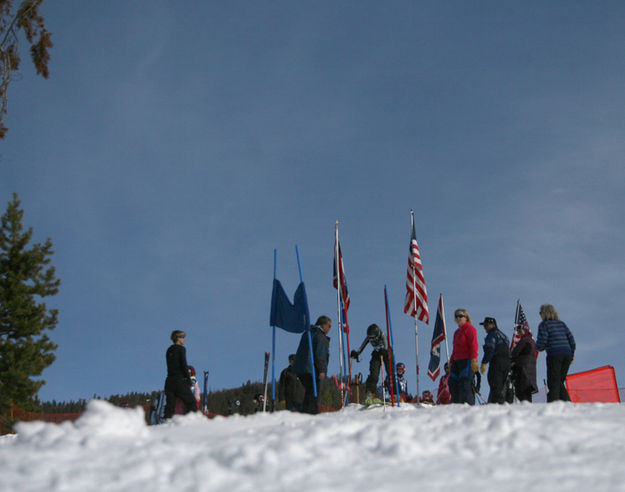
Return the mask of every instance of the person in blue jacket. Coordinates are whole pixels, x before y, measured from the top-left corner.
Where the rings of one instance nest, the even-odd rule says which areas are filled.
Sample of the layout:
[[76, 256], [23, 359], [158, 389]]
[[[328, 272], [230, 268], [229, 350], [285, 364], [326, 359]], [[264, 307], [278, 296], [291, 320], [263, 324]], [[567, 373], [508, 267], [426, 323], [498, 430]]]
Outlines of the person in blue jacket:
[[573, 361], [576, 348], [575, 339], [566, 324], [560, 320], [554, 306], [545, 303], [540, 309], [540, 315], [543, 321], [539, 324], [536, 345], [536, 351], [547, 351], [547, 380], [548, 390], [547, 401], [570, 401], [570, 397], [566, 388], [565, 383], [569, 367]]
[[[311, 328], [311, 335], [313, 358], [315, 360], [311, 360], [307, 331], [303, 333], [296, 353], [293, 369], [298, 376], [305, 390], [304, 398], [302, 406], [303, 413], [315, 414], [319, 414], [318, 403], [318, 398], [321, 381], [325, 380], [329, 361], [329, 347], [330, 339], [327, 335], [331, 327], [331, 319], [326, 316], [320, 316]], [[313, 365], [314, 363], [315, 379], [317, 390], [317, 397], [314, 393], [313, 378]]]
[[506, 401], [505, 388], [505, 384], [509, 374], [511, 362], [510, 363], [509, 342], [505, 334], [498, 329], [495, 318], [489, 317], [485, 317], [484, 321], [480, 323], [485, 329], [487, 333], [483, 347], [484, 353], [482, 360], [480, 372], [485, 373], [487, 363], [489, 365], [488, 376], [490, 391], [488, 399], [488, 403], [497, 403], [502, 404]]

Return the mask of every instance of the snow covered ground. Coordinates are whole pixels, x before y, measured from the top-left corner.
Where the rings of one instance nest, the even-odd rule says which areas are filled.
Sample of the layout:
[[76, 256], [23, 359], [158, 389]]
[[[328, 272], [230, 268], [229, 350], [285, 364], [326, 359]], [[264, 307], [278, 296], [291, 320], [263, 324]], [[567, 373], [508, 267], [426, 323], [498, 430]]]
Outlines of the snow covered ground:
[[86, 412], [77, 422], [58, 425], [38, 422], [19, 424], [17, 436], [0, 437], [0, 491], [230, 491], [234, 490], [311, 491], [345, 490], [508, 491], [625, 491], [625, 405], [613, 404], [522, 404], [498, 406], [446, 406], [432, 407], [407, 405], [393, 409], [350, 407], [338, 413], [309, 416], [284, 412], [208, 420], [199, 414], [176, 418], [170, 423], [153, 427], [144, 425], [142, 409], [120, 409], [102, 401], [91, 401]]

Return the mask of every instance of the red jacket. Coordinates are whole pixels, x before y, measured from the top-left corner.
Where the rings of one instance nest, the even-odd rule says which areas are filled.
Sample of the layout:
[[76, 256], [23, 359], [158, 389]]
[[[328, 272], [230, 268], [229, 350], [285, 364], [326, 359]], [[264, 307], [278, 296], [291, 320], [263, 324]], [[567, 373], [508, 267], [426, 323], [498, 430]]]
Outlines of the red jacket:
[[458, 328], [454, 334], [452, 355], [450, 361], [451, 364], [456, 360], [473, 359], [477, 359], [478, 355], [478, 344], [476, 328], [469, 323], [467, 321], [465, 324]]

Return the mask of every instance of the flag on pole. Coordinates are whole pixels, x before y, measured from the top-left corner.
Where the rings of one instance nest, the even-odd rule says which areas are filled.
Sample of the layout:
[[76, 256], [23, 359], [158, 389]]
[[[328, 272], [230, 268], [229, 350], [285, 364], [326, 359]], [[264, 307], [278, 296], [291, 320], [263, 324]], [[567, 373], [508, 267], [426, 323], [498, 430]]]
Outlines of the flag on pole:
[[338, 289], [337, 269], [336, 252], [338, 249], [338, 261], [341, 287], [340, 294], [341, 301], [343, 305], [344, 321], [344, 332], [349, 334], [349, 328], [347, 318], [347, 311], [350, 305], [350, 298], [346, 283], [343, 260], [339, 243], [337, 247], [334, 248], [335, 254], [333, 265], [333, 286]]
[[294, 302], [291, 303], [280, 282], [274, 278], [271, 303], [270, 318], [270, 325], [278, 327], [292, 333], [301, 333], [305, 331], [309, 328], [309, 321], [307, 297], [304, 282], [300, 283], [294, 295]]
[[446, 337], [446, 329], [443, 304], [443, 299], [441, 293], [439, 300], [436, 318], [431, 345], [430, 356], [430, 360], [428, 368], [428, 375], [434, 382], [440, 374], [440, 358], [441, 344]]
[[530, 330], [529, 325], [526, 318], [519, 300], [518, 299], [517, 306], [514, 324], [514, 328], [510, 350], [512, 351], [519, 342], [522, 336], [519, 333], [518, 328], [521, 327], [529, 331]]
[[427, 294], [425, 281], [422, 269], [422, 264], [419, 249], [416, 238], [415, 228], [413, 220], [412, 227], [412, 234], [410, 243], [406, 285], [407, 292], [406, 293], [404, 312], [429, 325], [429, 315], [427, 303]]

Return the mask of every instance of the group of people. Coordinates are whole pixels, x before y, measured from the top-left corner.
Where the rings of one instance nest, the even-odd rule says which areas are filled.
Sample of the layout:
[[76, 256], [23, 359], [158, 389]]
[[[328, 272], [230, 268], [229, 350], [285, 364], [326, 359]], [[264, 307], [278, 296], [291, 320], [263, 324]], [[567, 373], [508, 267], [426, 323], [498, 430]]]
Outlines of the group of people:
[[509, 341], [504, 333], [500, 331], [494, 318], [488, 316], [480, 323], [487, 332], [484, 344], [481, 365], [478, 365], [478, 347], [477, 332], [466, 309], [457, 309], [454, 313], [454, 319], [458, 327], [454, 334], [448, 379], [450, 402], [475, 404], [475, 390], [474, 379], [476, 373], [484, 374], [488, 366], [487, 376], [490, 389], [488, 403], [503, 403], [510, 400], [506, 390], [506, 383], [511, 376], [514, 387], [514, 392], [520, 401], [532, 401], [532, 394], [538, 391], [536, 380], [536, 359], [540, 351], [547, 351], [547, 384], [548, 388], [547, 401], [570, 401], [565, 382], [570, 364], [573, 360], [576, 347], [575, 340], [567, 325], [559, 319], [556, 309], [551, 304], [543, 304], [540, 309], [541, 322], [538, 328], [537, 340], [534, 341], [531, 331], [525, 326], [520, 325], [515, 328], [520, 338], [511, 351]]
[[[536, 341], [527, 327], [517, 325], [518, 342], [511, 350], [508, 338], [498, 327], [495, 318], [486, 316], [480, 324], [486, 331], [481, 364], [478, 364], [478, 342], [477, 331], [466, 309], [455, 309], [454, 319], [458, 327], [453, 336], [453, 351], [440, 382], [436, 404], [467, 403], [474, 406], [476, 393], [475, 378], [488, 371], [489, 403], [502, 403], [509, 401], [505, 385], [511, 377], [517, 398], [521, 401], [532, 401], [532, 394], [538, 391], [536, 383], [536, 360], [539, 351], [547, 351], [547, 401], [571, 401], [564, 383], [576, 349], [575, 339], [552, 305], [544, 304], [540, 309], [541, 320]], [[321, 383], [326, 377], [328, 368], [331, 319], [321, 315], [309, 331], [302, 334], [296, 353], [289, 356], [289, 366], [281, 372], [278, 391], [279, 408], [312, 414], [318, 414], [318, 393]], [[186, 333], [176, 329], [171, 335], [172, 344], [166, 351], [167, 370], [165, 419], [173, 416], [177, 399], [181, 401], [185, 412], [197, 411], [199, 407], [199, 387], [193, 379], [194, 373], [187, 364], [185, 344]], [[371, 324], [359, 349], [351, 351], [350, 357], [357, 359], [369, 343], [372, 347], [368, 378], [365, 385], [368, 403], [374, 400], [381, 368], [389, 366], [390, 351], [387, 338], [377, 324]], [[408, 402], [404, 363], [397, 363], [395, 376], [401, 397]], [[433, 402], [433, 395], [429, 394], [426, 402]]]

